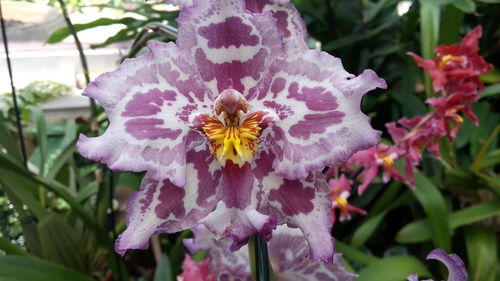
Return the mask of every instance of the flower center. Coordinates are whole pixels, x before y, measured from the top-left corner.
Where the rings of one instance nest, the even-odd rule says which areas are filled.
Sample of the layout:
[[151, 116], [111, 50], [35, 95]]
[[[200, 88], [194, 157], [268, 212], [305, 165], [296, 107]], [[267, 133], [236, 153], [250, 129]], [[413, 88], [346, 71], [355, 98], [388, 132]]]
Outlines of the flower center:
[[451, 55], [444, 55], [440, 60], [438, 64], [438, 68], [442, 70], [445, 69], [448, 64], [453, 62], [458, 63], [460, 64], [464, 62], [464, 59], [461, 57], [459, 57]]
[[213, 115], [205, 115], [201, 116], [202, 128], [210, 143], [212, 152], [220, 163], [224, 166], [229, 159], [234, 163], [242, 166], [247, 162], [251, 162], [256, 148], [259, 134], [261, 129], [260, 122], [263, 116], [262, 112], [247, 113], [250, 109], [246, 100], [238, 91], [231, 89], [227, 89], [222, 92], [216, 100]]

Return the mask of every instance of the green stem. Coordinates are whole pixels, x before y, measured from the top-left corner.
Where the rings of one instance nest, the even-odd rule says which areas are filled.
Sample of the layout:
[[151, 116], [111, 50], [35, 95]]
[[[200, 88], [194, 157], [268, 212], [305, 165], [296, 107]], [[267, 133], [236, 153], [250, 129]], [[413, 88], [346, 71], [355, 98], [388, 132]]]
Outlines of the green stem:
[[254, 239], [255, 245], [255, 254], [256, 276], [256, 281], [270, 281], [269, 262], [267, 245], [265, 241], [259, 235], [255, 235]]
[[[87, 61], [84, 52], [82, 45], [77, 34], [77, 32], [72, 23], [67, 12], [66, 7], [63, 0], [58, 0], [65, 20], [68, 27], [75, 41], [76, 46], [78, 50], [84, 74], [86, 85], [90, 84], [90, 79]], [[98, 114], [97, 107], [96, 103], [94, 99], [90, 98], [90, 103], [92, 120], [96, 120]]]

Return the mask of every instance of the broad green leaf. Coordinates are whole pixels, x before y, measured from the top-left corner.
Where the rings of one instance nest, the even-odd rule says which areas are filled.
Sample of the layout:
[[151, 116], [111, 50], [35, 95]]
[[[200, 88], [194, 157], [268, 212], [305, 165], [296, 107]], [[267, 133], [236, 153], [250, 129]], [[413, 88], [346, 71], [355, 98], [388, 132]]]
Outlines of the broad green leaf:
[[[72, 210], [76, 212], [88, 226], [93, 226], [93, 221], [91, 216], [89, 212], [83, 208], [76, 199], [75, 196], [70, 193], [66, 187], [54, 181], [52, 182], [47, 182], [41, 179], [27, 171], [12, 160], [4, 154], [0, 154], [0, 168], [10, 172], [17, 177], [25, 181], [29, 181], [36, 184], [44, 186], [47, 190], [51, 191], [57, 195], [65, 200], [68, 204], [72, 206]], [[4, 178], [0, 177], [0, 181]]]
[[490, 229], [478, 226], [471, 226], [466, 228], [465, 233], [465, 239], [468, 257], [469, 275], [470, 280], [479, 281], [495, 281], [496, 279], [498, 263], [498, 256], [497, 254], [498, 244], [494, 229]]
[[45, 217], [38, 225], [39, 235], [45, 259], [65, 266], [80, 272], [86, 272], [87, 265], [85, 261], [84, 250], [85, 248], [80, 239], [73, 229], [63, 220], [56, 214], [52, 214]]
[[167, 255], [163, 254], [161, 258], [156, 267], [154, 278], [154, 281], [173, 281], [173, 277], [169, 259]]
[[413, 192], [423, 208], [429, 220], [432, 227], [434, 245], [447, 251], [450, 251], [451, 246], [450, 231], [446, 206], [444, 199], [440, 192], [437, 188], [426, 176], [419, 172], [415, 172], [415, 177], [416, 187]]
[[[450, 227], [450, 231], [456, 228], [482, 220], [496, 215], [500, 215], [500, 200], [494, 200], [488, 202], [482, 203], [451, 213], [448, 217]], [[396, 235], [396, 241], [399, 243], [420, 243], [431, 239], [433, 234], [431, 225], [428, 219], [415, 221], [403, 227]]]
[[37, 135], [37, 143], [40, 150], [40, 154], [39, 173], [41, 176], [45, 176], [45, 165], [47, 157], [47, 135], [46, 124], [44, 119], [44, 115], [43, 111], [39, 108], [35, 107], [30, 107], [30, 110], [35, 120], [37, 131], [36, 129]]
[[439, 40], [439, 44], [444, 44], [448, 45], [457, 42], [459, 38], [459, 33], [463, 22], [464, 16], [464, 12], [453, 5], [447, 5], [443, 14], [440, 29]]
[[478, 0], [476, 1], [487, 3], [496, 4], [500, 4], [500, 0]]
[[38, 219], [42, 219], [47, 213], [45, 209], [41, 207], [40, 201], [36, 197], [39, 185], [35, 182], [34, 182], [20, 174], [6, 169], [0, 166], [0, 183], [3, 188], [7, 190], [18, 198]]
[[499, 83], [497, 84], [496, 84], [485, 87], [484, 92], [483, 90], [480, 94], [480, 98], [490, 97], [495, 95], [500, 94], [500, 83]]
[[481, 169], [489, 168], [496, 165], [500, 163], [500, 148], [492, 151], [486, 155], [481, 163]]
[[16, 142], [13, 137], [8, 128], [7, 123], [4, 119], [0, 117], [0, 146], [4, 148], [11, 157], [21, 163], [23, 161], [20, 153], [18, 144]]
[[67, 280], [76, 281], [95, 281], [95, 279], [57, 264], [37, 259], [25, 257], [8, 255], [4, 256], [0, 256], [0, 280], [5, 281], [69, 281]]
[[479, 172], [482, 163], [485, 156], [492, 145], [496, 140], [498, 135], [500, 132], [500, 125], [498, 125], [493, 132], [488, 138], [484, 144], [482, 145], [473, 162], [471, 166], [471, 170], [475, 172]]
[[339, 253], [343, 253], [345, 257], [346, 256], [355, 261], [365, 265], [371, 264], [381, 260], [381, 259], [377, 257], [370, 254], [365, 253], [339, 240], [335, 240], [335, 251]]
[[[99, 26], [103, 26], [115, 24], [122, 24], [129, 25], [138, 20], [130, 17], [118, 19], [104, 18], [100, 18], [91, 22], [83, 24], [75, 24], [73, 25], [76, 31], [80, 31], [92, 28]], [[62, 41], [67, 37], [71, 35], [71, 33], [68, 27], [62, 27], [51, 34], [49, 38], [45, 43], [52, 44], [57, 43]]]
[[[421, 43], [422, 55], [423, 59], [432, 59], [434, 56], [434, 50], [437, 44], [438, 40], [439, 33], [440, 11], [440, 1], [428, 0], [420, 0]], [[424, 83], [427, 97], [431, 97], [435, 95], [432, 87], [431, 81], [427, 73], [423, 70], [424, 76]]]
[[360, 226], [355, 231], [351, 240], [351, 245], [357, 248], [364, 244], [371, 236], [375, 231], [382, 221], [387, 213], [391, 210], [398, 207], [409, 204], [413, 199], [412, 194], [406, 191], [403, 195], [391, 203], [387, 205], [387, 207], [380, 212], [372, 216], [366, 218]]
[[365, 268], [359, 272], [359, 277], [356, 281], [400, 281], [405, 280], [411, 274], [417, 272], [420, 277], [430, 277], [431, 275], [423, 263], [414, 257], [408, 256], [394, 256], [377, 261], [370, 264]]
[[7, 254], [22, 256], [29, 256], [25, 249], [18, 245], [14, 244], [8, 239], [4, 237], [0, 237], [0, 250], [4, 251]]
[[466, 13], [471, 13], [475, 12], [475, 5], [474, 1], [470, 0], [450, 0], [449, 2], [461, 10]]

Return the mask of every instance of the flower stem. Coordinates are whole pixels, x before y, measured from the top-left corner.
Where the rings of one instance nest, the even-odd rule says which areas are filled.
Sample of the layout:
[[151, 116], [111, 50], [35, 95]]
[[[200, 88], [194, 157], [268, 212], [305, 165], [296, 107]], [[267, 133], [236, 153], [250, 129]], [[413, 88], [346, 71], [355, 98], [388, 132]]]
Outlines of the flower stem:
[[255, 235], [254, 239], [255, 247], [255, 254], [256, 276], [256, 281], [270, 281], [269, 262], [268, 255], [268, 251], [266, 242], [259, 235]]

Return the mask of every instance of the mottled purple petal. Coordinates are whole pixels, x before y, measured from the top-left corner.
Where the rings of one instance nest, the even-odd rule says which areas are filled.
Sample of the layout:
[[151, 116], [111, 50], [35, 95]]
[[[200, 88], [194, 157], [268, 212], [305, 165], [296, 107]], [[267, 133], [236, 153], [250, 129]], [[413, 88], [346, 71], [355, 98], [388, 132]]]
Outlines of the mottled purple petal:
[[207, 250], [210, 258], [210, 268], [217, 280], [226, 281], [250, 281], [254, 280], [251, 274], [247, 246], [235, 252], [230, 251], [230, 246], [233, 241], [229, 238], [216, 239], [213, 233], [208, 230], [203, 224], [192, 228], [194, 239], [184, 239], [184, 244], [188, 246], [189, 251], [193, 254], [198, 251], [203, 250]]
[[407, 281], [418, 281], [418, 277], [417, 273], [415, 273], [411, 274], [411, 275], [407, 277]]
[[449, 273], [447, 281], [468, 281], [468, 275], [464, 263], [460, 257], [456, 254], [452, 254], [448, 255], [443, 249], [436, 249], [427, 254], [427, 259], [433, 259], [438, 260], [445, 264], [448, 269]]
[[202, 78], [215, 96], [226, 89], [232, 88], [246, 96], [251, 88], [255, 87], [260, 79], [264, 78], [273, 59], [279, 52], [282, 46], [280, 35], [275, 23], [275, 19], [269, 14], [253, 14], [245, 11], [244, 0], [216, 0], [212, 1], [200, 0], [194, 0], [193, 6], [187, 7], [182, 10], [178, 19], [179, 25], [179, 35], [177, 43], [180, 48], [188, 50], [191, 54]]
[[76, 147], [82, 155], [93, 160], [105, 163], [112, 169], [138, 172], [147, 170], [152, 178], [159, 181], [168, 179], [178, 186], [182, 186], [186, 183], [185, 172], [185, 151], [205, 140], [198, 132], [190, 131], [188, 124], [188, 119], [192, 112], [209, 112], [213, 99], [204, 87], [191, 60], [188, 53], [177, 48], [174, 44], [150, 43], [148, 53], [137, 58], [126, 60], [117, 70], [101, 75], [85, 89], [84, 95], [95, 99], [105, 108], [110, 124], [105, 133], [99, 137], [91, 138], [81, 135]]
[[129, 249], [144, 249], [148, 247], [149, 237], [154, 234], [176, 232], [197, 225], [199, 220], [206, 216], [213, 208], [220, 198], [218, 194], [221, 178], [221, 173], [218, 163], [207, 148], [198, 147], [187, 154], [186, 170], [190, 175], [184, 188], [176, 186], [167, 180], [159, 182], [146, 175], [141, 185], [141, 190], [133, 194], [128, 203], [126, 216], [127, 228], [116, 241], [115, 248], [118, 253], [122, 254]]
[[311, 280], [328, 281], [353, 281], [357, 279], [357, 275], [345, 270], [342, 261], [342, 254], [334, 254], [332, 264], [328, 264], [311, 260], [309, 254], [309, 248], [308, 244], [300, 230], [287, 227], [283, 225], [278, 227], [273, 234], [273, 238], [269, 244], [269, 257], [274, 273], [279, 281], [307, 281]]
[[308, 48], [306, 43], [307, 35], [307, 31], [304, 23], [300, 15], [294, 6], [287, 0], [246, 0], [246, 9], [247, 9], [254, 13], [271, 12], [273, 16], [277, 21], [276, 23], [279, 30], [280, 30], [285, 42], [289, 43], [296, 48], [304, 50]]
[[325, 179], [320, 172], [311, 173], [305, 180], [288, 180], [281, 177], [272, 171], [271, 165], [273, 158], [272, 154], [262, 151], [259, 156], [254, 162], [254, 174], [258, 184], [264, 191], [261, 208], [266, 214], [278, 216], [280, 224], [285, 223], [298, 227], [302, 232], [309, 245], [312, 259], [331, 262], [334, 248], [331, 237], [331, 230], [333, 222], [330, 213], [332, 205], [329, 194], [329, 189]]
[[322, 170], [325, 165], [335, 166], [346, 160], [354, 153], [359, 150], [367, 149], [377, 143], [381, 134], [370, 126], [370, 119], [360, 111], [360, 103], [362, 96], [368, 91], [378, 87], [382, 89], [386, 87], [385, 81], [377, 76], [372, 70], [366, 70], [357, 77], [345, 71], [340, 60], [322, 52], [309, 50], [290, 53], [286, 59], [277, 59], [271, 68], [270, 78], [263, 82], [262, 89], [250, 103], [255, 108], [265, 108], [275, 111], [280, 118], [271, 128], [262, 133], [261, 139], [265, 139], [265, 145], [271, 146], [276, 157], [273, 163], [274, 170], [280, 175], [288, 179], [305, 179], [311, 170]]
[[249, 238], [255, 234], [259, 234], [267, 240], [271, 238], [271, 232], [275, 228], [277, 220], [276, 216], [263, 214], [257, 211], [259, 202], [260, 190], [255, 184], [255, 180], [252, 171], [251, 166], [248, 162], [241, 167], [229, 160], [223, 168], [223, 181], [221, 193], [221, 200], [218, 204], [215, 210], [200, 222], [206, 226], [219, 237], [231, 237], [233, 241], [231, 248], [233, 251], [238, 249], [247, 243]]

